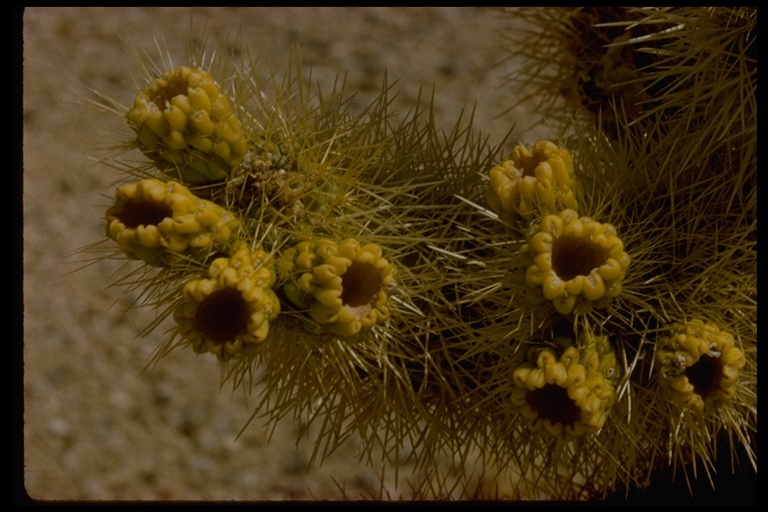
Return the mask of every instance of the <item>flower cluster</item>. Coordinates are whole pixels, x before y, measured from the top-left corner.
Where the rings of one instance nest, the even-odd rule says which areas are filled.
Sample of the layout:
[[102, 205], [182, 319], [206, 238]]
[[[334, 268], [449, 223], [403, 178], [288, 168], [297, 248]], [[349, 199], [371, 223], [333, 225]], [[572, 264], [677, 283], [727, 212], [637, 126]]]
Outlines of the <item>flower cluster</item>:
[[[539, 482], [555, 482], [554, 496], [568, 498], [579, 475], [588, 475], [587, 491], [598, 495], [621, 484], [641, 485], [657, 466], [663, 449], [683, 464], [699, 457], [708, 471], [716, 456], [710, 438], [722, 431], [746, 446], [756, 426], [753, 401], [755, 287], [750, 272], [754, 265], [754, 172], [747, 142], [745, 161], [731, 174], [718, 173], [721, 165], [739, 159], [730, 145], [722, 155], [693, 156], [717, 146], [715, 137], [698, 137], [671, 121], [641, 140], [618, 140], [593, 133], [591, 123], [559, 143], [543, 140], [502, 155], [501, 148], [475, 142], [459, 124], [451, 135], [415, 116], [393, 124], [386, 91], [359, 117], [350, 116], [344, 94], [313, 95], [292, 71], [271, 95], [239, 71], [229, 83], [235, 96], [227, 97], [208, 71], [182, 66], [150, 79], [125, 115], [136, 138], [130, 143], [152, 159], [156, 177], [121, 186], [106, 216], [106, 234], [129, 257], [156, 268], [133, 283], [140, 287], [158, 276], [163, 285], [151, 303], [173, 313], [176, 326], [166, 345], [180, 337], [198, 353], [211, 353], [232, 368], [226, 373], [237, 386], [247, 373], [265, 387], [259, 405], [275, 420], [290, 413], [324, 417], [318, 443], [339, 443], [353, 432], [362, 433], [368, 455], [379, 449], [388, 457], [410, 442], [417, 466], [437, 479], [436, 456], [492, 447], [496, 458]], [[247, 106], [230, 103], [248, 97], [248, 125], [242, 125], [235, 115]], [[708, 318], [668, 325], [674, 318]]]
[[585, 313], [596, 307], [604, 307], [611, 299], [619, 294], [630, 259], [613, 225], [598, 222], [588, 217], [580, 217], [575, 210], [565, 210], [556, 215], [547, 215], [531, 232], [528, 242], [520, 251], [532, 261], [526, 272], [525, 278], [528, 285], [540, 289], [544, 297], [552, 302], [559, 313], [566, 314], [573, 312]]
[[146, 179], [126, 184], [117, 189], [115, 202], [106, 212], [106, 235], [115, 241], [129, 258], [142, 260], [151, 266], [172, 266], [183, 261], [206, 255], [218, 245], [226, 245], [236, 237], [239, 223], [235, 215], [209, 201], [198, 198], [184, 186], [176, 182], [163, 182], [156, 179]]
[[375, 244], [360, 244], [356, 239], [348, 239], [338, 244], [330, 240], [309, 240], [301, 242], [284, 254], [282, 266], [288, 278], [283, 290], [292, 303], [308, 313], [312, 320], [335, 335], [345, 339], [353, 339], [362, 332], [367, 332], [375, 325], [383, 322], [389, 318], [387, 303], [389, 290], [394, 284], [393, 269], [387, 260], [382, 257], [382, 248]]
[[270, 255], [260, 248], [250, 249], [247, 244], [241, 242], [231, 257], [221, 257], [214, 260], [208, 270], [208, 278], [188, 281], [183, 288], [183, 297], [173, 315], [182, 336], [190, 342], [196, 353], [209, 352], [215, 354], [220, 361], [226, 361], [265, 340], [269, 332], [270, 321], [275, 319], [280, 311], [280, 303], [272, 288], [275, 278], [270, 262]]
[[134, 105], [127, 115], [129, 125], [136, 133], [138, 147], [153, 160], [156, 166], [170, 175], [191, 184], [204, 183], [223, 179], [240, 163], [247, 149], [247, 142], [240, 123], [228, 100], [210, 74], [203, 70], [182, 66], [165, 73], [139, 92], [134, 101]]
[[490, 185], [487, 196], [490, 205], [501, 218], [510, 224], [519, 218], [529, 220], [544, 214], [555, 213], [567, 208], [578, 211], [579, 207], [573, 160], [569, 152], [548, 141], [539, 141], [530, 149], [521, 145], [515, 147], [510, 157], [494, 167], [489, 171]]
[[554, 436], [578, 437], [588, 434], [597, 434], [603, 427], [615, 398], [614, 379], [617, 373], [615, 355], [606, 337], [588, 339], [582, 348], [572, 344], [566, 348], [559, 357], [555, 350], [548, 348], [534, 349], [535, 364], [525, 363], [514, 370], [512, 377], [515, 385], [510, 400], [528, 422], [533, 430], [545, 431]]
[[739, 377], [739, 371], [745, 366], [745, 357], [741, 349], [737, 347], [731, 334], [710, 323], [706, 323], [698, 318], [682, 324], [674, 323], [668, 329], [668, 335], [658, 340], [656, 356], [659, 366], [660, 381], [664, 389], [670, 394], [673, 401], [683, 407], [690, 408], [699, 412], [710, 412], [728, 401], [733, 397]]

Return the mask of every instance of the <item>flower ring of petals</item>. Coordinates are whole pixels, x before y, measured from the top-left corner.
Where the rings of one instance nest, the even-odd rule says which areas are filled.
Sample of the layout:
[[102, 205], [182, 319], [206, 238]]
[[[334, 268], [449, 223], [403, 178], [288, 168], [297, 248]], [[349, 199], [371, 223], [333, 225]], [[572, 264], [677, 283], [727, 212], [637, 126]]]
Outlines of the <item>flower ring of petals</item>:
[[577, 437], [589, 434], [596, 434], [602, 429], [615, 396], [613, 383], [600, 368], [605, 370], [615, 359], [608, 358], [606, 364], [599, 363], [600, 353], [594, 350], [589, 353], [588, 361], [580, 362], [580, 351], [576, 346], [569, 346], [558, 359], [554, 350], [548, 348], [540, 350], [535, 365], [526, 362], [513, 371], [514, 388], [511, 394], [511, 402], [528, 422], [531, 428], [536, 431], [545, 431], [554, 436]]
[[572, 209], [578, 211], [577, 188], [574, 172], [573, 160], [569, 152], [548, 141], [538, 141], [531, 150], [523, 146], [517, 146], [508, 159], [495, 166], [489, 171], [490, 185], [487, 196], [491, 208], [505, 221], [510, 222], [522, 217], [526, 220], [567, 209]]
[[733, 396], [739, 380], [739, 371], [745, 366], [745, 356], [741, 349], [736, 346], [733, 336], [715, 325], [695, 319], [684, 324], [675, 323], [670, 326], [669, 335], [659, 340], [656, 356], [659, 366], [660, 383], [678, 405], [702, 412], [713, 410], [730, 400]]
[[224, 362], [241, 353], [245, 352], [264, 341], [269, 333], [270, 321], [275, 319], [280, 311], [280, 302], [272, 289], [275, 279], [274, 273], [268, 264], [269, 254], [259, 248], [252, 250], [244, 243], [240, 243], [238, 248], [231, 257], [216, 258], [209, 267], [209, 278], [188, 281], [183, 288], [183, 298], [173, 314], [181, 335], [190, 342], [196, 353], [210, 352], [216, 355], [219, 360]]
[[227, 245], [235, 235], [239, 224], [237, 219], [233, 214], [211, 202], [197, 197], [181, 184], [174, 182], [163, 182], [156, 179], [146, 179], [138, 182], [125, 184], [117, 189], [115, 202], [106, 212], [106, 235], [115, 241], [128, 257], [141, 260], [153, 266], [172, 266], [180, 260], [207, 252], [215, 243]]
[[573, 210], [567, 209], [556, 215], [547, 215], [533, 230], [526, 245], [521, 248], [521, 252], [527, 255], [532, 263], [526, 270], [525, 280], [529, 286], [540, 289], [545, 299], [552, 301], [555, 308], [561, 315], [573, 312], [586, 313], [594, 307], [605, 307], [611, 299], [620, 293], [621, 283], [631, 260], [624, 250], [624, 245], [612, 225], [597, 222], [588, 217], [581, 217]]
[[179, 177], [184, 183], [199, 184], [223, 179], [242, 161], [247, 149], [247, 139], [227, 97], [221, 91], [211, 75], [206, 71], [180, 66], [153, 80], [147, 88], [140, 90], [135, 99], [133, 108], [127, 114], [128, 123], [137, 135], [136, 144], [146, 155], [153, 159], [158, 168]]
[[329, 240], [310, 240], [299, 243], [294, 249], [287, 252], [285, 257], [291, 260], [287, 267], [291, 268], [292, 277], [283, 288], [290, 301], [306, 310], [313, 321], [324, 326], [328, 331], [340, 338], [351, 340], [389, 318], [390, 314], [387, 304], [389, 289], [394, 286], [393, 267], [382, 256], [382, 248], [375, 244], [361, 245], [357, 240], [348, 239], [338, 244]]

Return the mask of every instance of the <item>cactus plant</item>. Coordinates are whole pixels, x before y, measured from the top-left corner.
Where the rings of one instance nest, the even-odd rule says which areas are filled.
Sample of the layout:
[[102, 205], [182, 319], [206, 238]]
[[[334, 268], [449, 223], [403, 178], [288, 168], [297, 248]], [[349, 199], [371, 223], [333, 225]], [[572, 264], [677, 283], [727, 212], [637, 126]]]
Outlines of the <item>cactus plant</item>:
[[[555, 27], [541, 57], [562, 66], [555, 81], [540, 81], [541, 67], [528, 67], [520, 80], [536, 89], [543, 106], [575, 81], [599, 117], [584, 114], [584, 102], [562, 109], [564, 132], [557, 140], [518, 145], [507, 155], [460, 122], [446, 134], [418, 109], [400, 118], [389, 111], [389, 85], [360, 113], [350, 112], [344, 87], [325, 96], [297, 78], [300, 66], [264, 85], [233, 73], [234, 98], [225, 97], [208, 71], [192, 65], [164, 71], [140, 91], [126, 117], [137, 138], [131, 143], [153, 160], [153, 177], [118, 189], [118, 202], [107, 212], [108, 234], [130, 258], [141, 259], [178, 286], [153, 295], [152, 305], [174, 314], [176, 325], [159, 354], [181, 345], [216, 355], [233, 387], [261, 384], [266, 389], [256, 406], [273, 422], [287, 414], [307, 414], [319, 423], [318, 458], [356, 431], [363, 438], [363, 458], [381, 450], [384, 461], [396, 462], [403, 444], [411, 444], [411, 458], [424, 476], [413, 491], [440, 498], [457, 484], [469, 495], [473, 474], [460, 459], [447, 472], [433, 463], [437, 456], [483, 451], [487, 466], [501, 466], [521, 482], [537, 482], [549, 498], [600, 498], [617, 489], [647, 486], [654, 470], [681, 467], [689, 478], [699, 463], [710, 473], [718, 459], [712, 439], [724, 431], [732, 447], [743, 449], [755, 468], [756, 271], [755, 228], [754, 74], [750, 65], [752, 11], [736, 9], [723, 26], [706, 10], [642, 9], [608, 13], [598, 10], [525, 12], [535, 21]], [[737, 60], [746, 104], [735, 120], [714, 111], [715, 128], [703, 101], [670, 85], [709, 90], [700, 78], [705, 64], [665, 72], [667, 62], [690, 55], [691, 42], [722, 29], [718, 58]], [[585, 78], [558, 55], [589, 39], [596, 18], [612, 27], [643, 26], [643, 36], [610, 35], [611, 47], [582, 49], [599, 55]], [[697, 26], [653, 32], [652, 23], [671, 23], [681, 18]], [[715, 97], [736, 87], [723, 71]], [[248, 111], [248, 124], [234, 120], [240, 110]]]

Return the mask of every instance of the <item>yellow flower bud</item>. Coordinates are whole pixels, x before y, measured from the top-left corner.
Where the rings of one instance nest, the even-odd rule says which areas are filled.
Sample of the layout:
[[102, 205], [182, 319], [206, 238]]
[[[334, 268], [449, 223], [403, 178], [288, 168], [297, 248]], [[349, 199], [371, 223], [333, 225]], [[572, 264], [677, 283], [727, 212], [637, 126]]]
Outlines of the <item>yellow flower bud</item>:
[[204, 111], [196, 111], [189, 116], [192, 126], [199, 134], [208, 135], [214, 135], [215, 130], [215, 126], [208, 113]]
[[[190, 88], [187, 98], [191, 108], [197, 111], [201, 111], [210, 112], [212, 109], [212, 104], [207, 92], [202, 87]], [[217, 91], [213, 90], [215, 95]]]
[[164, 111], [163, 114], [164, 119], [170, 129], [183, 133], [187, 131], [188, 116], [178, 107], [172, 104], [169, 109]]
[[188, 146], [189, 140], [179, 131], [175, 130], [171, 130], [166, 137], [166, 143], [168, 148], [174, 151], [172, 161], [177, 162], [183, 162], [183, 159], [178, 152], [186, 150]]
[[159, 111], [151, 111], [142, 116], [142, 123], [141, 128], [143, 129], [147, 128], [155, 137], [154, 143], [159, 147], [161, 144], [161, 140], [168, 135], [170, 128], [164, 117], [163, 112]]

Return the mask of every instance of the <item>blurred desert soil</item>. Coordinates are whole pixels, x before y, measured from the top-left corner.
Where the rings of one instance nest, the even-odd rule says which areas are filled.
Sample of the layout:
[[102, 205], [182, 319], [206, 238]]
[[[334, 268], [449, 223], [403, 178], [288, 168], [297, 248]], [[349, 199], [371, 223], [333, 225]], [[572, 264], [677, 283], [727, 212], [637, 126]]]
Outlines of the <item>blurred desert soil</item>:
[[[139, 47], [156, 57], [156, 41], [168, 49], [175, 63], [183, 62], [192, 26], [197, 39], [207, 23], [210, 48], [221, 47], [239, 31], [241, 47], [279, 67], [286, 67], [292, 41], [298, 40], [306, 66], [312, 66], [314, 79], [330, 87], [338, 73], [347, 72], [347, 84], [359, 92], [361, 103], [379, 89], [386, 69], [390, 80], [398, 79], [398, 108], [409, 109], [422, 86], [428, 97], [434, 84], [436, 121], [450, 127], [464, 107], [476, 104], [475, 125], [497, 143], [513, 123], [528, 124], [533, 118], [523, 111], [499, 117], [520, 94], [506, 85], [503, 77], [514, 63], [500, 63], [506, 55], [502, 33], [514, 29], [520, 21], [484, 8], [28, 8], [24, 15], [24, 163], [23, 190], [24, 268], [24, 486], [29, 495], [36, 500], [236, 500], [337, 499], [345, 496], [334, 482], [345, 487], [347, 497], [379, 493], [378, 469], [358, 464], [355, 442], [343, 446], [320, 467], [308, 468], [312, 442], [295, 440], [306, 426], [289, 418], [276, 428], [271, 438], [257, 419], [237, 438], [252, 412], [243, 396], [220, 388], [217, 360], [178, 350], [161, 361], [154, 370], [139, 376], [162, 337], [164, 325], [146, 337], [137, 336], [152, 318], [149, 310], [125, 310], [138, 294], [104, 286], [120, 263], [108, 260], [74, 272], [83, 256], [71, 253], [102, 238], [103, 213], [113, 195], [114, 171], [91, 160], [105, 144], [126, 133], [123, 120], [79, 104], [92, 88], [129, 105], [141, 73], [120, 38], [135, 40]], [[514, 132], [512, 141], [534, 142], [539, 134]], [[408, 497], [405, 488], [386, 488], [395, 496]]]

